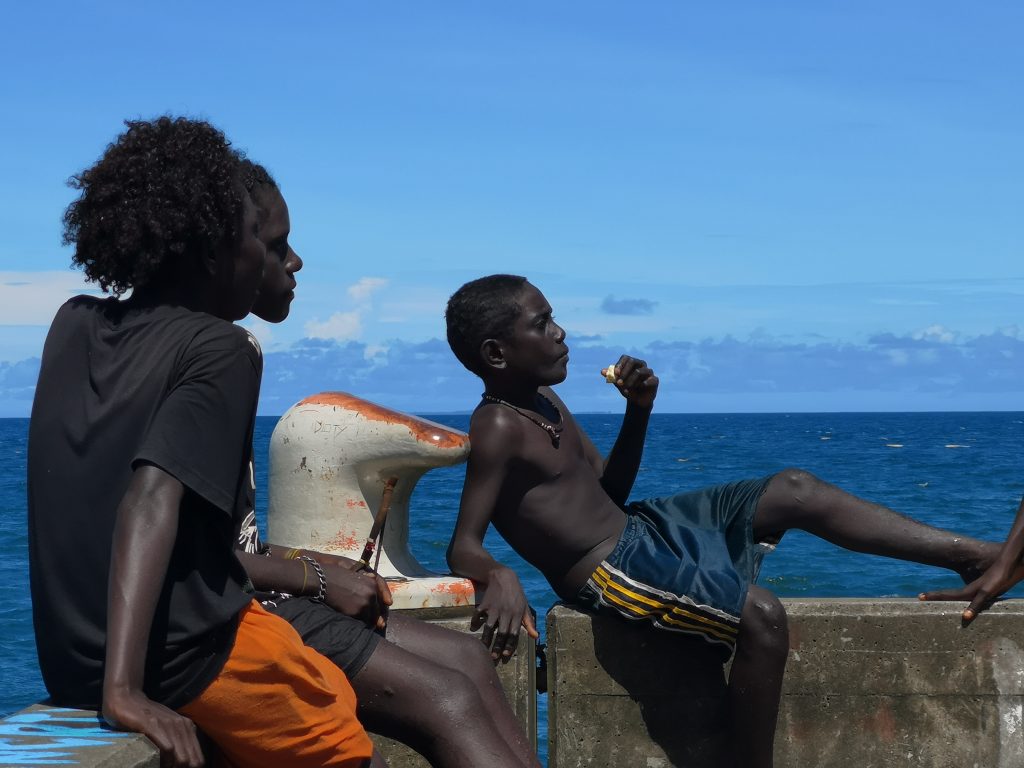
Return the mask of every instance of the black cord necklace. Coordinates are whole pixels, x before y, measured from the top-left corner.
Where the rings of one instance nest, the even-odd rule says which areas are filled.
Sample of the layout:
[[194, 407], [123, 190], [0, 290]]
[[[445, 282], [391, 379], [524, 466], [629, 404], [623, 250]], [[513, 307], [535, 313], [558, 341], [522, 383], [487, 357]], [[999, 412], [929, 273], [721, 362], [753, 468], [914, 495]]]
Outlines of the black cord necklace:
[[551, 407], [558, 416], [557, 426], [547, 423], [536, 418], [531, 414], [507, 401], [484, 392], [481, 397], [486, 401], [506, 406], [523, 416], [544, 430], [548, 433], [555, 448], [559, 447], [560, 435], [564, 428], [564, 420], [561, 412], [557, 405], [541, 393], [537, 393], [537, 397], [541, 399]]

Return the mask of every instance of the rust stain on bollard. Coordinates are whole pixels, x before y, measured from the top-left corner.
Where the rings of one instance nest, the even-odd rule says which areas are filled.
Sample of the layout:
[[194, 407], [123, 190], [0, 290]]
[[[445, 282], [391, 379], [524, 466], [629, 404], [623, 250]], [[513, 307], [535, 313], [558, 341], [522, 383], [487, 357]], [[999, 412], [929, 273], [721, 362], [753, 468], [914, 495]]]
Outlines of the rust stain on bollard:
[[358, 551], [361, 541], [357, 532], [349, 531], [339, 531], [327, 544], [328, 548], [334, 550], [338, 549], [346, 551]]
[[451, 594], [460, 597], [464, 597], [467, 601], [473, 598], [475, 594], [475, 590], [470, 581], [452, 581], [439, 584], [431, 589], [431, 592], [438, 594]]
[[[428, 595], [424, 597], [421, 607], [430, 607], [436, 604], [429, 595], [446, 595], [451, 596], [451, 600], [443, 604], [455, 606], [463, 606], [472, 604], [475, 596], [475, 591], [471, 582], [467, 580], [456, 580], [453, 576], [450, 581], [445, 581], [430, 585]], [[418, 592], [423, 588], [414, 581], [389, 581], [389, 587], [393, 595], [399, 595], [404, 592]]]
[[397, 412], [342, 392], [330, 392], [310, 396], [296, 405], [324, 405], [340, 407], [355, 411], [368, 420], [394, 424], [401, 424], [407, 427], [416, 439], [443, 448], [461, 448], [467, 443], [468, 437], [461, 433], [453, 432], [438, 424]]

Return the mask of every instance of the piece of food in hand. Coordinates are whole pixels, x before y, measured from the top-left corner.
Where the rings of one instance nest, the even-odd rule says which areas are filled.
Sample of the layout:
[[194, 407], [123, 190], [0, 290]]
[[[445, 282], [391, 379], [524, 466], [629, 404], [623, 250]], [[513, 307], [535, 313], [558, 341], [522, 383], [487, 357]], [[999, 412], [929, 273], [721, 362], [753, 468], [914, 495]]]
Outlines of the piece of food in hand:
[[614, 383], [617, 378], [616, 374], [615, 365], [611, 365], [601, 371], [601, 374], [604, 376], [607, 383]]

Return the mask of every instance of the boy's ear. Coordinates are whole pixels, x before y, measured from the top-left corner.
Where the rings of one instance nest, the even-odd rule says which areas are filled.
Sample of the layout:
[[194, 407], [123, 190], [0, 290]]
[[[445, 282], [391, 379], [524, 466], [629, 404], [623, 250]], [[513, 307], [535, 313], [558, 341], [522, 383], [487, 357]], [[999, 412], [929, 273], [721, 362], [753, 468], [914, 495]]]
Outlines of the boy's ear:
[[486, 366], [493, 368], [504, 369], [507, 365], [501, 343], [495, 339], [486, 339], [481, 343], [480, 354]]
[[220, 262], [222, 255], [222, 250], [219, 248], [210, 248], [198, 257], [199, 263], [199, 267], [207, 277], [215, 277], [218, 273], [220, 269]]

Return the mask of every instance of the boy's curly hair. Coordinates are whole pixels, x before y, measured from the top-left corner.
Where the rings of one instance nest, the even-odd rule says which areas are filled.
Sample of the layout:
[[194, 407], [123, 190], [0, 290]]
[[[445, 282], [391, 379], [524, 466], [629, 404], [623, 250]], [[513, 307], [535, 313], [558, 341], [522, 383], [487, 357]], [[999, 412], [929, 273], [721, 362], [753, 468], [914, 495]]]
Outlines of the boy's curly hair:
[[270, 190], [280, 191], [277, 182], [264, 166], [249, 159], [243, 159], [241, 163], [241, 177], [244, 188], [256, 205], [258, 218], [261, 225], [267, 220], [268, 211], [261, 196]]
[[205, 121], [164, 116], [151, 121], [125, 120], [127, 130], [108, 146], [98, 162], [67, 181], [81, 195], [67, 207], [63, 217], [63, 244], [76, 246], [71, 262], [83, 268], [87, 280], [97, 282], [103, 291], [119, 295], [152, 282], [168, 266], [178, 260], [203, 256], [225, 243], [234, 243], [239, 237], [245, 195], [240, 174], [241, 154], [232, 149], [223, 133]]
[[518, 298], [527, 280], [524, 276], [497, 274], [480, 278], [464, 284], [449, 298], [445, 314], [448, 342], [454, 354], [467, 369], [481, 377], [485, 371], [480, 356], [480, 346], [488, 338], [501, 339], [508, 337], [521, 310]]

